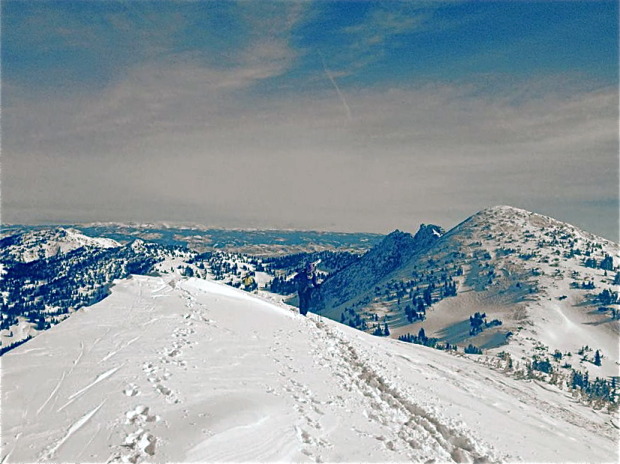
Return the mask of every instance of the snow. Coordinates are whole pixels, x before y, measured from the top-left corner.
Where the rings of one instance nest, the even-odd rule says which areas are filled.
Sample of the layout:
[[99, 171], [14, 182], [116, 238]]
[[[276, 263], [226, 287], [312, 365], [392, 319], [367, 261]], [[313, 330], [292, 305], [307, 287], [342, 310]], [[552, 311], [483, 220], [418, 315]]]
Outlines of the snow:
[[374, 337], [315, 315], [305, 319], [293, 309], [218, 283], [193, 278], [136, 276], [116, 283], [110, 297], [80, 312], [2, 357], [2, 462], [212, 462], [216, 461], [373, 462], [423, 461], [498, 462], [618, 462], [618, 435], [609, 414], [588, 408], [572, 399], [567, 393], [539, 383], [515, 379], [465, 358], [394, 340]]
[[202, 276], [206, 272], [200, 270], [194, 265], [187, 262], [192, 255], [189, 253], [183, 253], [177, 256], [167, 256], [155, 265], [153, 270], [161, 274], [172, 274], [180, 276], [189, 267], [196, 275]]
[[12, 325], [10, 328], [1, 330], [0, 333], [0, 339], [3, 346], [9, 345], [18, 341], [23, 340], [31, 336], [36, 336], [39, 332], [34, 328], [36, 324], [30, 323], [26, 318], [19, 316], [21, 317], [17, 317], [17, 324]]
[[36, 230], [28, 232], [20, 236], [17, 244], [6, 246], [2, 251], [4, 257], [17, 261], [28, 262], [63, 254], [82, 247], [107, 248], [113, 248], [122, 246], [119, 243], [111, 239], [99, 237], [90, 237], [85, 235], [74, 229], [58, 227], [60, 228], [45, 230]]

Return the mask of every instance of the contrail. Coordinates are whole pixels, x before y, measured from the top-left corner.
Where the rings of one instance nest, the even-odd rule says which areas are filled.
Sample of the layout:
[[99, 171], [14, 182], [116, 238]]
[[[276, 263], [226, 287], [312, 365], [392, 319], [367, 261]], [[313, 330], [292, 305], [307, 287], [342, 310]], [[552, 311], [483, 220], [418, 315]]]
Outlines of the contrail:
[[348, 121], [352, 120], [352, 116], [350, 108], [346, 101], [346, 100], [343, 94], [328, 69], [322, 54], [319, 53], [324, 70], [327, 76], [333, 85], [345, 109]]

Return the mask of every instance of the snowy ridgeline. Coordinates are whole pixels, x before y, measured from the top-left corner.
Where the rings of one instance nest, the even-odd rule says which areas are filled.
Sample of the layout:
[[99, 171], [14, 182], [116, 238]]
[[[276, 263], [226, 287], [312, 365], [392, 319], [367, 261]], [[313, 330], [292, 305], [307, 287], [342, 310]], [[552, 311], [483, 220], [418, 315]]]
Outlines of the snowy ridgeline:
[[463, 357], [389, 339], [374, 337], [325, 319], [300, 317], [290, 306], [275, 304], [233, 288], [205, 280], [135, 276], [116, 283], [110, 297], [80, 312], [2, 357], [2, 462], [212, 462], [216, 461], [477, 462], [617, 462], [618, 419], [578, 403], [567, 393], [545, 384], [515, 379]]

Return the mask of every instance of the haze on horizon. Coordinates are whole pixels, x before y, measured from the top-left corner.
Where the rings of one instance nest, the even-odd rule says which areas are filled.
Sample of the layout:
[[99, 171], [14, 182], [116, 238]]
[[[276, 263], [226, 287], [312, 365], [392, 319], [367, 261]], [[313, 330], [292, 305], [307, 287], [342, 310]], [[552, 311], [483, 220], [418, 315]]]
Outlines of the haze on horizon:
[[282, 228], [386, 233], [396, 228], [414, 232], [422, 221], [450, 228], [477, 211], [501, 203], [551, 216], [618, 242], [618, 2], [373, 2], [298, 1], [112, 2], [7, 0], [2, 3], [2, 99], [1, 218], [3, 223], [163, 222], [194, 223], [224, 227]]

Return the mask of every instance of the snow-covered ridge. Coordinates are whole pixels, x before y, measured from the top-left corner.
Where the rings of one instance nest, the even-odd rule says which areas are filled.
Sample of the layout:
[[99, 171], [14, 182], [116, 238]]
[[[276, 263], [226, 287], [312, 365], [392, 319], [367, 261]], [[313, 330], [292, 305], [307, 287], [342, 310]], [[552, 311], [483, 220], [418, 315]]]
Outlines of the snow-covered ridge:
[[617, 434], [610, 417], [578, 404], [559, 391], [530, 382], [516, 380], [465, 359], [422, 347], [366, 335], [328, 320], [301, 317], [289, 307], [270, 304], [244, 293], [212, 282], [136, 276], [117, 283], [111, 296], [3, 356], [2, 421], [2, 462], [218, 462], [222, 461], [299, 462], [507, 462], [617, 462]]
[[500, 205], [484, 209], [473, 215], [455, 227], [449, 233], [456, 232], [465, 228], [470, 225], [477, 227], [488, 227], [493, 224], [502, 228], [512, 228], [517, 231], [519, 227], [530, 227], [538, 229], [545, 229], [549, 228], [568, 233], [579, 239], [592, 241], [603, 244], [607, 246], [618, 248], [618, 244], [614, 242], [581, 229], [570, 224], [542, 214], [533, 212], [523, 209], [505, 205]]
[[422, 252], [433, 245], [443, 235], [443, 229], [437, 226], [422, 224], [414, 236], [408, 233], [396, 230], [388, 235], [374, 247], [349, 266], [329, 278], [314, 295], [312, 303], [314, 309], [319, 311], [336, 307], [356, 298], [362, 293], [372, 288], [377, 284], [401, 268], [417, 254]]
[[53, 257], [60, 253], [64, 254], [82, 247], [105, 248], [112, 248], [121, 246], [119, 243], [111, 239], [98, 237], [90, 237], [85, 235], [74, 229], [66, 228], [57, 228], [49, 230], [39, 230], [33, 231], [23, 234], [17, 234], [5, 237], [0, 240], [1, 260], [6, 261], [29, 262], [41, 259]]

